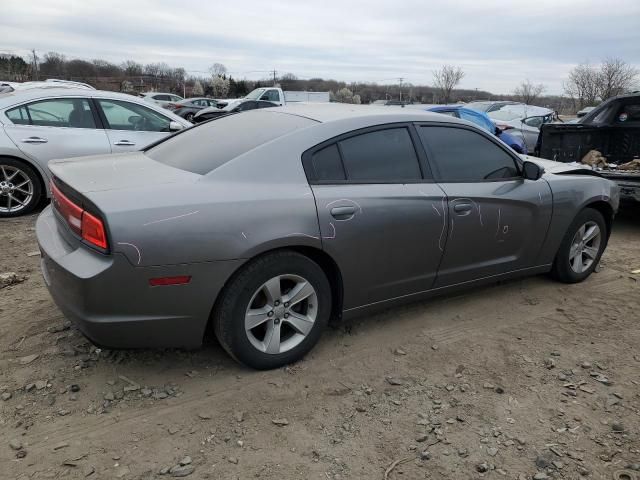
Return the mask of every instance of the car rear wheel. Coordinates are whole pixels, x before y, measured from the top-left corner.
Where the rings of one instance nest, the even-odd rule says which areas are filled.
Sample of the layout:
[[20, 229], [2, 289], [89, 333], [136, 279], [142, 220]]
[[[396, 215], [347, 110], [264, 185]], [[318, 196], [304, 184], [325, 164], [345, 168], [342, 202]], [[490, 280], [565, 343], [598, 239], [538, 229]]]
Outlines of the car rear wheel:
[[331, 290], [327, 279], [321, 267], [307, 257], [292, 251], [282, 251], [269, 254], [252, 261], [236, 274], [222, 292], [213, 313], [214, 330], [221, 345], [237, 360], [244, 364], [257, 369], [277, 368], [300, 359], [316, 344], [328, 322], [331, 311]]
[[26, 164], [17, 160], [6, 158], [0, 158], [0, 217], [13, 217], [26, 214], [33, 210], [40, 200], [41, 194], [41, 186], [39, 178], [33, 168]]
[[565, 283], [576, 283], [585, 280], [595, 269], [606, 246], [607, 236], [606, 224], [602, 215], [599, 211], [588, 208], [580, 212], [574, 220], [564, 237], [554, 262], [552, 273], [555, 278]]

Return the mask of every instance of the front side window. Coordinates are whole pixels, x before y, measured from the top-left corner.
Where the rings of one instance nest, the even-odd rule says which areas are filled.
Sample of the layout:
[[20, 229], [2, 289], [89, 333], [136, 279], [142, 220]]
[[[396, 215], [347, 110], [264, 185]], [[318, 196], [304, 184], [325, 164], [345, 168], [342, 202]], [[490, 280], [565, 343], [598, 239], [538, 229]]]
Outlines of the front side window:
[[429, 154], [429, 159], [437, 168], [441, 182], [473, 182], [514, 178], [519, 176], [519, 170], [514, 159], [502, 148], [479, 133], [462, 128], [433, 126], [422, 126], [418, 128], [420, 137]]
[[256, 102], [252, 101], [248, 101], [242, 103], [232, 110], [235, 111], [240, 112], [255, 109], [256, 107]]
[[107, 123], [107, 128], [114, 130], [129, 130], [159, 132], [170, 132], [170, 120], [162, 115], [146, 107], [136, 104], [124, 101], [116, 100], [108, 100], [98, 99]]
[[422, 178], [417, 156], [408, 129], [401, 127], [375, 131], [348, 138], [339, 142], [343, 162], [347, 177], [351, 181], [374, 182], [393, 182], [407, 180], [418, 180]]
[[7, 117], [15, 124], [55, 127], [80, 128], [96, 128], [95, 122], [88, 99], [68, 98], [65, 99], [53, 99], [34, 102], [23, 106], [14, 108], [6, 112]]

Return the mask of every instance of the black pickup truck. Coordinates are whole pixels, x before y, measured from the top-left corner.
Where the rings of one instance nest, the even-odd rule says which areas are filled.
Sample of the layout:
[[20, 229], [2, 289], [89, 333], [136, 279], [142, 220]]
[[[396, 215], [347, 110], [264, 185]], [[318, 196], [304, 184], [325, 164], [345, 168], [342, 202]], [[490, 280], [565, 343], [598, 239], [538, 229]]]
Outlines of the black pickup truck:
[[536, 152], [540, 157], [562, 162], [579, 162], [592, 150], [598, 150], [606, 159], [607, 165], [596, 169], [602, 176], [618, 183], [621, 189], [621, 197], [640, 201], [640, 92], [612, 98], [604, 102], [575, 123], [555, 123], [542, 125]]

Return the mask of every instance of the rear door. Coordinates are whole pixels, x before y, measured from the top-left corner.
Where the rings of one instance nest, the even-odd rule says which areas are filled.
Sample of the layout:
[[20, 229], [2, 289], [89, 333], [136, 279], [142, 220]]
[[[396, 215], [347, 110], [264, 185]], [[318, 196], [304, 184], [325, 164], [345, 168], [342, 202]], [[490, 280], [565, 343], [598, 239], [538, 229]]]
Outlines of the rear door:
[[41, 164], [55, 158], [67, 158], [88, 155], [110, 153], [109, 141], [104, 130], [100, 128], [98, 118], [92, 107], [90, 100], [86, 98], [70, 98], [66, 97], [34, 101], [23, 105], [11, 108], [5, 111], [5, 115], [12, 123], [6, 123], [4, 127], [7, 134], [21, 151]]
[[414, 147], [417, 140], [413, 126], [401, 124], [355, 131], [324, 143], [304, 153], [303, 160], [316, 202], [323, 247], [340, 265], [344, 284], [344, 309], [350, 309], [427, 290], [432, 287], [444, 245], [446, 213], [444, 209], [446, 202], [441, 188], [433, 182], [422, 152]]
[[95, 101], [105, 126], [112, 153], [140, 150], [152, 143], [161, 139], [170, 134], [170, 118], [140, 104], [119, 100], [96, 98]]
[[520, 166], [515, 156], [494, 137], [463, 125], [418, 125], [419, 135], [423, 142], [436, 180], [448, 198], [448, 232], [444, 254], [435, 285], [439, 287], [457, 284], [535, 266], [537, 257], [546, 235], [552, 212], [552, 200], [550, 186], [542, 179], [537, 181], [525, 180], [520, 173]]

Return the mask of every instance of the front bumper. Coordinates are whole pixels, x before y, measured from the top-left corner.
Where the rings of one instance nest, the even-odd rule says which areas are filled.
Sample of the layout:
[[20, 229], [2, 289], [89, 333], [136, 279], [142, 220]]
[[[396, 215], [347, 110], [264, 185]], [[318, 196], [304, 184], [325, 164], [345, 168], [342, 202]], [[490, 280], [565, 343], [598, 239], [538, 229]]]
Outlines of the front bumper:
[[[96, 344], [112, 348], [143, 348], [172, 347], [195, 348], [201, 345], [211, 310], [217, 295], [226, 280], [237, 267], [240, 261], [209, 262], [164, 266], [134, 267], [123, 254], [104, 255], [82, 244], [71, 245], [59, 231], [60, 227], [50, 206], [40, 214], [36, 224], [36, 232], [42, 256], [41, 267], [45, 282], [55, 302], [63, 313], [76, 324], [81, 331]], [[185, 285], [150, 287], [149, 278], [175, 276], [192, 275], [191, 283]]]

